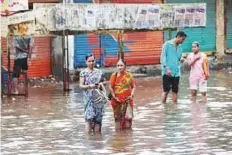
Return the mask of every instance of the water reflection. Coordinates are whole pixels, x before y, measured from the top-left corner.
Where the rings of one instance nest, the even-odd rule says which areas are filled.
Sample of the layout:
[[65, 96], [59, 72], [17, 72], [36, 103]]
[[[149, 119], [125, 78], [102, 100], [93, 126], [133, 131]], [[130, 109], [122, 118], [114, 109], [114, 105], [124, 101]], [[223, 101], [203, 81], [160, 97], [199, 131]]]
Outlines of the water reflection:
[[148, 155], [165, 154], [232, 154], [232, 88], [232, 80], [227, 73], [220, 72], [216, 74], [213, 73], [209, 83], [208, 99], [209, 103], [205, 104], [201, 103], [200, 96], [197, 104], [192, 104], [190, 100], [190, 93], [188, 89], [187, 74], [182, 77], [178, 104], [172, 104], [170, 97], [168, 103], [163, 105], [159, 102], [161, 91], [161, 78], [154, 78], [138, 79], [137, 82], [138, 87], [135, 100], [138, 106], [136, 115], [134, 119], [133, 130], [115, 132], [114, 128], [113, 113], [110, 104], [106, 105], [106, 111], [103, 122], [103, 129], [101, 135], [86, 135], [85, 130], [85, 123], [83, 117], [83, 108], [80, 89], [76, 89], [68, 93], [63, 93], [61, 87], [55, 88], [31, 88], [29, 98], [20, 97], [8, 98], [4, 98], [1, 110], [2, 114], [1, 129], [2, 127], [1, 142], [2, 154], [100, 154], [144, 154]]

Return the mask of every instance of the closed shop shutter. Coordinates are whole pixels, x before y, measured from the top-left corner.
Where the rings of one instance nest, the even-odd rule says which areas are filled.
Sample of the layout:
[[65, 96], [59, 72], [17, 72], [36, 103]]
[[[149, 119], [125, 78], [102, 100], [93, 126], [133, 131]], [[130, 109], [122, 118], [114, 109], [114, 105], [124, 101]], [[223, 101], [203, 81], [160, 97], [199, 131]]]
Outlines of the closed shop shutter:
[[85, 60], [85, 56], [88, 54], [93, 53], [96, 59], [96, 64], [100, 66], [102, 65], [102, 59], [100, 45], [100, 40], [99, 35], [93, 34], [81, 34], [83, 35], [78, 35], [74, 36], [74, 67], [82, 67], [86, 66]]
[[7, 46], [6, 48], [7, 42], [6, 44], [7, 40], [7, 39], [3, 37], [1, 37], [1, 51], [3, 52], [7, 50]]
[[163, 43], [163, 32], [159, 31], [155, 31], [153, 32], [138, 32], [126, 33], [124, 37], [126, 41], [125, 40], [125, 44], [127, 48], [129, 51], [125, 53], [125, 59], [129, 65], [151, 64], [158, 64], [161, 52], [161, 47]]
[[[28, 62], [28, 76], [31, 77], [36, 77], [49, 76], [51, 73], [51, 37], [34, 37], [34, 49], [33, 53], [34, 57], [30, 60]], [[2, 54], [3, 58], [3, 65], [6, 69], [7, 67], [7, 54], [5, 53]], [[13, 56], [11, 56], [11, 69], [13, 69]], [[2, 46], [6, 46], [6, 40], [5, 42], [3, 42], [5, 45]]]
[[29, 76], [34, 77], [36, 77], [47, 76], [51, 74], [51, 48], [52, 50], [51, 41], [52, 37], [34, 37], [35, 51], [35, 55], [36, 57], [30, 61], [29, 62], [29, 68], [28, 72]]
[[[198, 41], [200, 44], [200, 50], [203, 51], [216, 51], [216, 0], [197, 0], [199, 1], [193, 0], [187, 0], [189, 1], [183, 0], [167, 0], [167, 3], [197, 3], [195, 2], [202, 3], [206, 3], [207, 9], [207, 18], [206, 27], [198, 28], [184, 28], [183, 32], [184, 31], [186, 32], [188, 36], [183, 44], [183, 51], [186, 52], [191, 52], [191, 45], [193, 41]], [[166, 42], [169, 38], [167, 37], [169, 36], [168, 31], [165, 31], [165, 40]], [[176, 34], [176, 31], [172, 33], [172, 37], [174, 38]]]
[[[133, 32], [125, 33], [123, 37], [124, 39], [124, 57], [128, 65], [136, 65], [155, 64], [159, 64], [159, 60], [161, 51], [161, 49], [163, 42], [163, 32], [161, 31], [156, 31], [152, 32]], [[106, 56], [105, 59], [105, 66], [107, 67], [111, 66], [115, 66], [117, 61], [118, 55], [117, 57], [118, 49], [118, 41], [115, 39], [116, 37], [112, 35], [108, 35], [103, 37], [102, 42], [102, 47], [104, 50]]]
[[227, 5], [226, 3], [227, 7], [227, 24], [226, 29], [227, 27], [226, 31], [227, 37], [226, 35], [227, 43], [227, 48], [232, 49], [232, 27], [231, 29], [232, 25], [232, 2], [231, 0], [227, 0]]
[[110, 66], [114, 66], [116, 64], [118, 57], [118, 47], [117, 34], [115, 33], [116, 34], [111, 34], [101, 35], [101, 46], [105, 57], [104, 58], [104, 66], [108, 67]]

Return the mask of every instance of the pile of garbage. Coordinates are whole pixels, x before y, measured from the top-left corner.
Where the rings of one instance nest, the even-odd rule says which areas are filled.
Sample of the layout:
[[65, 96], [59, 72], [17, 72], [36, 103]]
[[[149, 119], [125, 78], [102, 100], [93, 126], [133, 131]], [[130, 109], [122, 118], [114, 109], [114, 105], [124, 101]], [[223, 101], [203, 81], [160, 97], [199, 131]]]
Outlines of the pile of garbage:
[[62, 85], [62, 81], [56, 79], [55, 76], [51, 75], [49, 76], [47, 76], [35, 78], [29, 78], [28, 83], [29, 81], [29, 86], [36, 88], [39, 87], [49, 86], [53, 86]]

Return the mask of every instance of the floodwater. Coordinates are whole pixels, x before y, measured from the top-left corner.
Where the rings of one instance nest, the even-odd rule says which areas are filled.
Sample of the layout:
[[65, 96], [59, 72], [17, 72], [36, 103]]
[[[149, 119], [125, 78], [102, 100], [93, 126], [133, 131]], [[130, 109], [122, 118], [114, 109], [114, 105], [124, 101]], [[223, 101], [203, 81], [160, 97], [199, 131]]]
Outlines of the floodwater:
[[164, 105], [159, 102], [161, 91], [161, 81], [160, 77], [152, 78], [143, 78], [137, 79], [137, 88], [135, 100], [136, 106], [136, 110], [133, 125], [133, 130], [115, 132], [114, 128], [113, 115], [111, 107], [108, 103], [106, 107], [106, 111], [103, 122], [102, 135], [86, 135], [83, 114], [83, 107], [81, 101], [81, 93], [79, 89], [74, 89], [69, 93], [63, 93], [62, 88], [31, 88], [28, 98], [21, 97], [5, 98], [3, 100], [1, 112], [1, 154], [6, 155], [23, 155], [27, 154], [34, 155], [59, 155], [68, 154], [72, 155], [83, 154], [89, 155], [100, 154], [132, 155], [136, 154], [141, 155], [170, 155], [177, 154], [204, 155], [209, 154], [228, 155], [232, 154], [232, 73], [224, 72], [214, 72], [212, 75], [208, 85], [208, 104], [201, 103], [200, 94], [198, 104], [191, 104], [190, 99], [187, 75], [182, 76], [180, 85], [179, 104], [172, 104], [170, 98], [167, 104]]

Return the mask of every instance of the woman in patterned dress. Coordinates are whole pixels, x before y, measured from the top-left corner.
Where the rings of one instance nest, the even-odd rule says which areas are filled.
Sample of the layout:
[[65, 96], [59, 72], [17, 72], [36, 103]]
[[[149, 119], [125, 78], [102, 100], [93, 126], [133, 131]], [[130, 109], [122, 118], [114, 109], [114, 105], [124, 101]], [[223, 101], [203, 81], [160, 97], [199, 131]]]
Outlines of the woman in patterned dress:
[[97, 91], [100, 87], [104, 81], [103, 75], [101, 70], [94, 68], [95, 64], [95, 60], [94, 55], [90, 54], [86, 56], [86, 60], [87, 68], [81, 71], [80, 74], [80, 88], [83, 89], [84, 112], [84, 115], [86, 123], [86, 130], [88, 133], [95, 132], [99, 133], [101, 132], [102, 120], [104, 112], [104, 106], [105, 102], [99, 103], [94, 103], [94, 96], [98, 95]]

